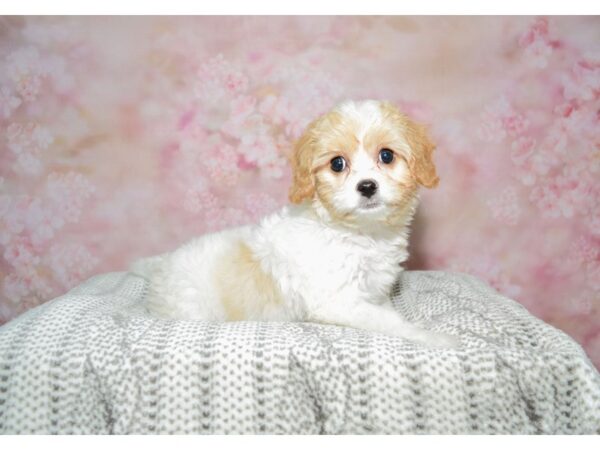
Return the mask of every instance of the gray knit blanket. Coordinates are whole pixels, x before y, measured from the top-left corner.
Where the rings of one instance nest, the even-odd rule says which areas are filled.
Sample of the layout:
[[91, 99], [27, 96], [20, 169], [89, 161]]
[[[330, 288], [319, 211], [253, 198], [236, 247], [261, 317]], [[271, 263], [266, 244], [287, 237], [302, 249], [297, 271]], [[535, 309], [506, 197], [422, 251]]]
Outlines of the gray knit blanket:
[[530, 315], [523, 307], [470, 276], [444, 272], [404, 272], [392, 297], [399, 313], [427, 328], [461, 335], [462, 347], [455, 350], [428, 349], [401, 339], [343, 327], [310, 323], [250, 322], [213, 323], [154, 319], [143, 308], [146, 281], [130, 273], [113, 273], [96, 276], [66, 294], [24, 314], [0, 328], [0, 433], [600, 433], [600, 376], [578, 344], [563, 333]]

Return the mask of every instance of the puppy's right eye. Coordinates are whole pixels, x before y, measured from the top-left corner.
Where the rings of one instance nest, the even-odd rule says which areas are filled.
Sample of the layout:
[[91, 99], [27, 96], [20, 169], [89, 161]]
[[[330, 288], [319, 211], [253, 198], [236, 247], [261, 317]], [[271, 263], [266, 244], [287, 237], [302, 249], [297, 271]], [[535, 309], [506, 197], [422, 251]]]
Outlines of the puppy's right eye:
[[346, 166], [346, 162], [344, 158], [340, 156], [333, 158], [330, 163], [330, 164], [332, 171], [336, 172], [340, 172], [344, 170]]

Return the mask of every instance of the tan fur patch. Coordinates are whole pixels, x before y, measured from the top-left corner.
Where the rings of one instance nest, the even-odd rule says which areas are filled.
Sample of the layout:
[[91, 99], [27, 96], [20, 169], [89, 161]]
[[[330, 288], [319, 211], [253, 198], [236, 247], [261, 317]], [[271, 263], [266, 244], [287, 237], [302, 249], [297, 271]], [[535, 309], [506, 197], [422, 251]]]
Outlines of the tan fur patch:
[[430, 139], [427, 133], [426, 127], [415, 122], [402, 113], [393, 105], [384, 101], [381, 105], [382, 112], [387, 119], [393, 121], [399, 130], [402, 130], [403, 136], [408, 143], [411, 149], [411, 154], [408, 158], [409, 167], [414, 177], [418, 183], [425, 187], [430, 188], [437, 187], [439, 180], [433, 160], [433, 153], [435, 149], [435, 145]]
[[282, 305], [282, 296], [278, 287], [270, 276], [264, 272], [251, 250], [245, 243], [239, 242], [233, 251], [225, 255], [216, 266], [216, 282], [220, 295], [222, 305], [228, 321], [237, 321], [259, 317], [270, 309], [275, 309]]
[[289, 192], [289, 198], [292, 203], [299, 203], [313, 197], [315, 193], [315, 173], [319, 170], [328, 167], [329, 161], [336, 156], [341, 155], [350, 161], [353, 154], [358, 148], [358, 140], [353, 131], [356, 125], [352, 123], [340, 113], [333, 111], [320, 117], [308, 125], [304, 134], [296, 143], [291, 161], [293, 176], [292, 185]]
[[398, 137], [394, 132], [386, 127], [379, 126], [370, 128], [365, 134], [363, 140], [363, 145], [366, 151], [367, 151], [375, 157], [377, 157], [380, 150], [386, 148], [397, 150], [395, 145]]
[[311, 169], [315, 151], [315, 146], [314, 137], [310, 130], [313, 125], [310, 125], [309, 128], [296, 144], [293, 152], [291, 162], [293, 178], [292, 179], [292, 184], [289, 191], [289, 198], [292, 203], [300, 203], [305, 200], [313, 197], [315, 191], [314, 186], [313, 174]]

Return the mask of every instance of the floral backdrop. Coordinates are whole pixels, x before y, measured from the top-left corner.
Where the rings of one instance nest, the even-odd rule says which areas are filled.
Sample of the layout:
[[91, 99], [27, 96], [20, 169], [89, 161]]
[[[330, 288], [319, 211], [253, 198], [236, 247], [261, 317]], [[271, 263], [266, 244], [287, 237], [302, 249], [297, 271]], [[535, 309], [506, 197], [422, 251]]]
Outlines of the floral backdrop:
[[436, 160], [441, 178], [439, 189], [424, 192], [413, 235], [410, 269], [452, 269], [473, 273], [580, 342], [598, 367], [600, 357], [600, 18], [592, 17], [5, 17], [0, 20], [0, 323], [62, 293], [94, 274], [125, 269], [134, 258], [170, 250], [194, 235], [252, 221], [284, 204], [291, 173], [287, 161], [292, 143], [310, 120], [342, 99], [379, 98], [393, 101], [415, 118], [429, 124], [438, 146]]

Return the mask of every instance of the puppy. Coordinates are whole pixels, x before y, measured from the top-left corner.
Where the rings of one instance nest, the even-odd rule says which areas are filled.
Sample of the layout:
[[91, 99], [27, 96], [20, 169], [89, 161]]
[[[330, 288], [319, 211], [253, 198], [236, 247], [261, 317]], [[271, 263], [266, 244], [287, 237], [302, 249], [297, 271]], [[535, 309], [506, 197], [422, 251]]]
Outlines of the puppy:
[[221, 321], [257, 320], [274, 321], [311, 321], [363, 329], [403, 338], [433, 347], [456, 347], [458, 339], [450, 335], [426, 331], [403, 319], [394, 309], [390, 300], [392, 287], [402, 269], [400, 264], [407, 259], [409, 225], [416, 210], [418, 185], [433, 188], [439, 183], [432, 157], [434, 146], [426, 134], [424, 127], [415, 123], [389, 103], [369, 100], [360, 102], [346, 101], [311, 123], [297, 143], [292, 156], [293, 180], [289, 195], [292, 204], [266, 217], [257, 225], [240, 227], [196, 238], [170, 253], [139, 261], [131, 269], [151, 281], [146, 305], [153, 314], [167, 318]]

